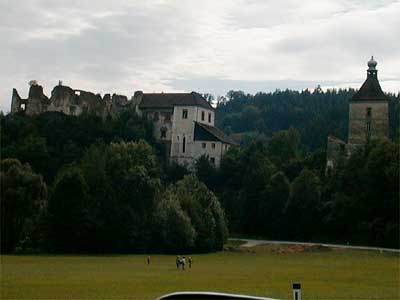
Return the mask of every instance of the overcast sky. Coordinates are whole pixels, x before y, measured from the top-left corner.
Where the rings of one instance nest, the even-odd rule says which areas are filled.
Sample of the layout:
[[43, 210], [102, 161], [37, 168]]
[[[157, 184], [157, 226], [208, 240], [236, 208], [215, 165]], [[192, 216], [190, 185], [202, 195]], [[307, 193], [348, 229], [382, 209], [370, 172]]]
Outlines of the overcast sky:
[[400, 92], [400, 1], [378, 0], [186, 0], [177, 1], [171, 0], [67, 0], [0, 0], [0, 63], [1, 69], [0, 110], [9, 111], [13, 86], [17, 89], [22, 97], [27, 97], [29, 80], [36, 79], [48, 95], [61, 78], [67, 86], [103, 94], [116, 92], [130, 97], [136, 89], [146, 92], [196, 91], [224, 95], [230, 89], [240, 89], [250, 93], [288, 88], [295, 89], [314, 88], [319, 84], [323, 87], [359, 87], [366, 76], [366, 63], [372, 54], [378, 62], [379, 78], [384, 91]]

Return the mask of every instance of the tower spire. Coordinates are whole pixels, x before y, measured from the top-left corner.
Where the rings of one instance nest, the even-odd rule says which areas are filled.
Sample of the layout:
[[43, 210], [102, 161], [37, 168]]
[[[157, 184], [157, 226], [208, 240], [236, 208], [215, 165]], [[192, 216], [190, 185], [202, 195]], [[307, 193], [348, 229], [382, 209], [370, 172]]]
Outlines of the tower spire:
[[377, 65], [377, 61], [375, 61], [373, 56], [372, 55], [370, 61], [369, 59], [367, 66], [368, 64], [367, 76], [370, 77], [377, 77], [377, 71], [376, 67]]

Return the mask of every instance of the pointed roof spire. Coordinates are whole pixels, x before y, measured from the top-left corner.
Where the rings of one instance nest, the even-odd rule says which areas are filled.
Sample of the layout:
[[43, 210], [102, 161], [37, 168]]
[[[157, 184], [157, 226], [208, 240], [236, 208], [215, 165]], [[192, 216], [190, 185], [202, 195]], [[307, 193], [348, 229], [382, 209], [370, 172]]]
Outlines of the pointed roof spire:
[[373, 101], [380, 100], [387, 101], [387, 97], [383, 92], [379, 83], [377, 76], [377, 71], [376, 67], [377, 63], [372, 55], [371, 58], [368, 62], [367, 78], [357, 93], [353, 97], [351, 101]]

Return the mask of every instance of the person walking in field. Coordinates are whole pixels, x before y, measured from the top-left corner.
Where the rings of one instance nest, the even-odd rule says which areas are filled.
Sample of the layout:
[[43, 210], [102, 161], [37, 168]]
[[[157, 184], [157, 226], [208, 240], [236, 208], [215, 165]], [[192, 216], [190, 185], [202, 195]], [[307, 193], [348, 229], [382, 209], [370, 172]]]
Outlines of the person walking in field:
[[191, 269], [192, 262], [192, 258], [190, 256], [188, 259], [189, 268]]
[[177, 256], [176, 259], [176, 266], [178, 270], [181, 262], [180, 256]]
[[182, 270], [185, 270], [185, 266], [186, 260], [184, 256], [183, 256], [182, 260], [181, 258]]

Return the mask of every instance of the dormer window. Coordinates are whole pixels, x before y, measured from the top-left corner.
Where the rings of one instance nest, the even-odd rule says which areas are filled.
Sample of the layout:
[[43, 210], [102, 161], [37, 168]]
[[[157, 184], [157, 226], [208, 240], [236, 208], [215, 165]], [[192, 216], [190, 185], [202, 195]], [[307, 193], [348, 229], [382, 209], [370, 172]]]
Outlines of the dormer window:
[[187, 109], [183, 109], [182, 112], [182, 119], [187, 119], [188, 117], [188, 110]]

